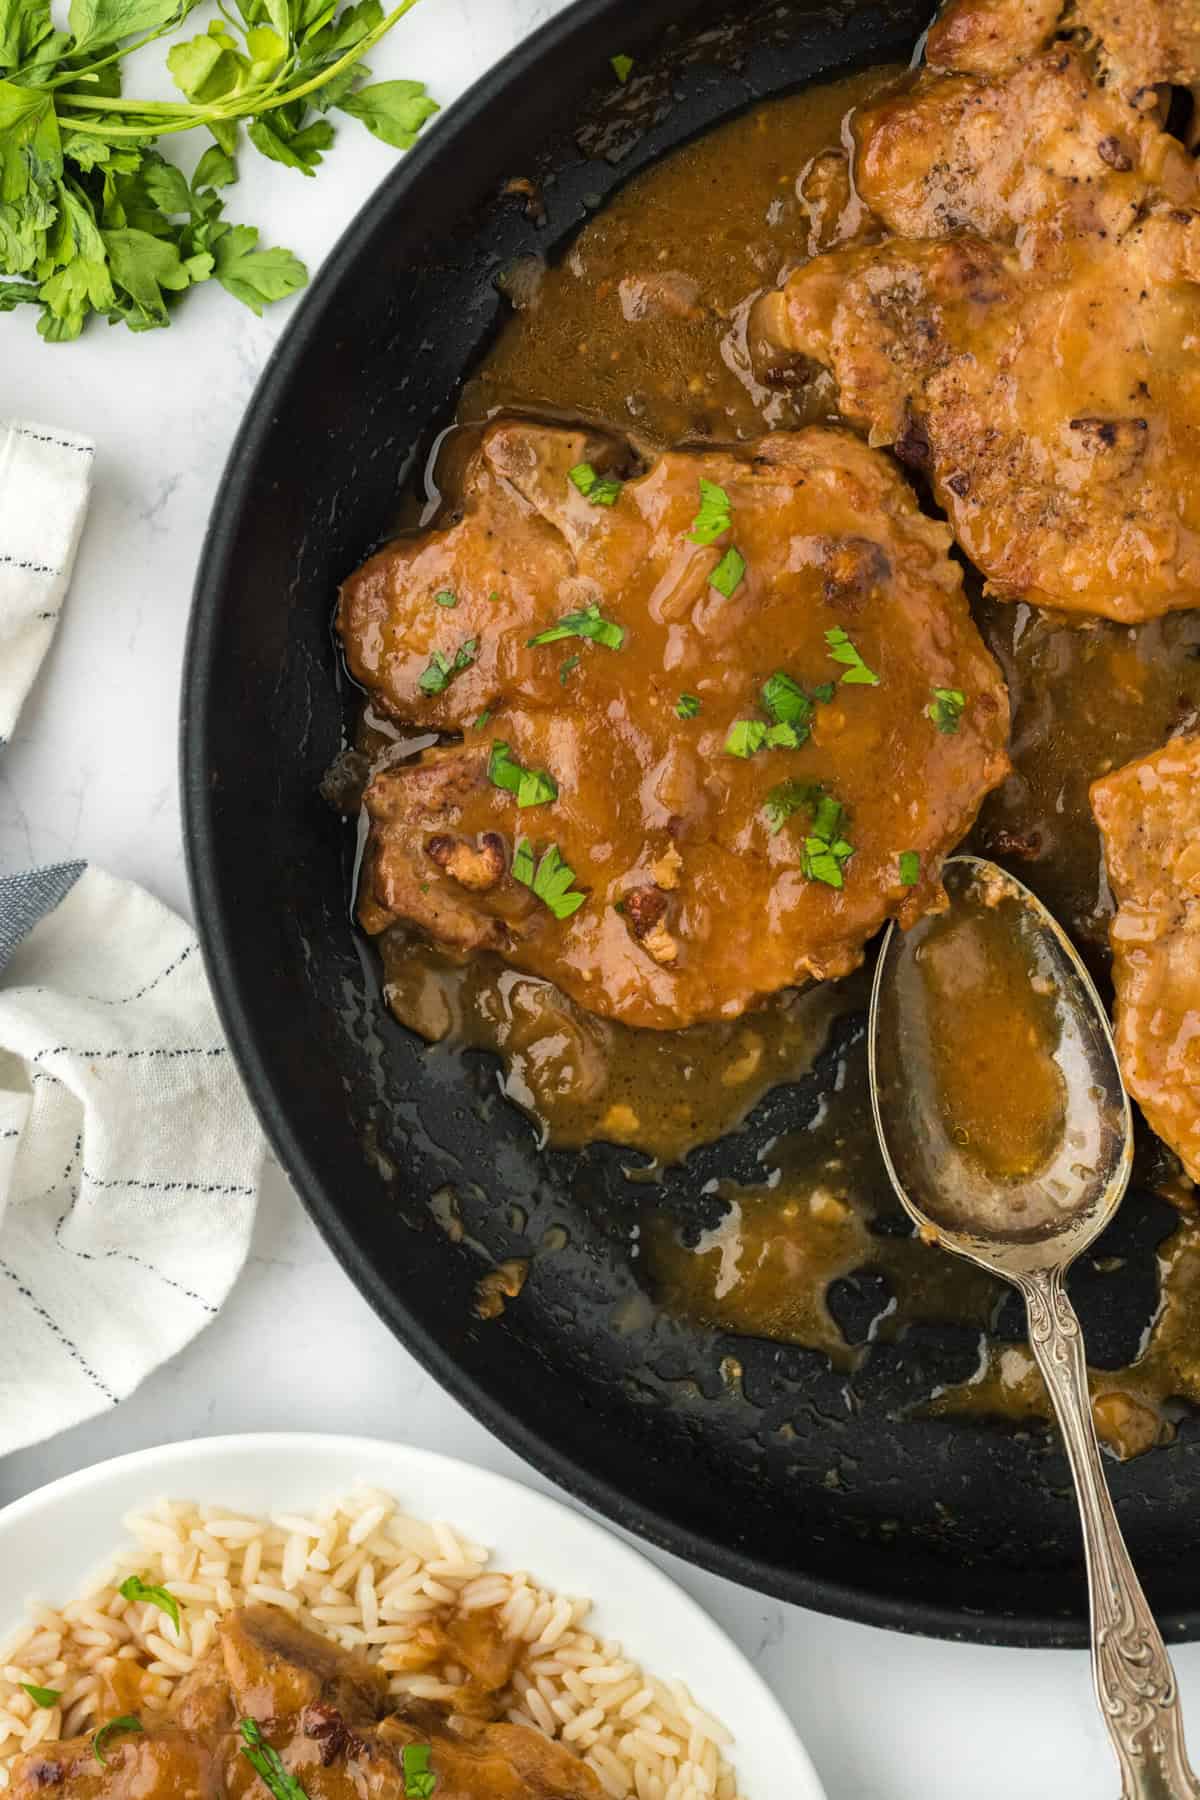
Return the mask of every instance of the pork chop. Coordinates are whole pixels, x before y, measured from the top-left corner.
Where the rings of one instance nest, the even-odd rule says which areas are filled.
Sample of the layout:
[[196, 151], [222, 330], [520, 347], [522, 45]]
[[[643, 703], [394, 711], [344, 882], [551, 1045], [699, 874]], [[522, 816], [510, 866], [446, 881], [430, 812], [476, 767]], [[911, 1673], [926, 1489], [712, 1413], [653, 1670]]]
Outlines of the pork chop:
[[819, 256], [757, 305], [752, 332], [772, 372], [796, 369], [796, 356], [815, 359], [835, 374], [842, 414], [928, 477], [961, 545], [998, 597], [1132, 622], [1200, 604], [1200, 227], [1195, 212], [1158, 206], [1119, 239], [1064, 240], [1051, 227], [1030, 227], [1019, 252], [967, 235], [934, 242], [896, 239]]
[[[846, 973], [888, 916], [911, 920], [940, 900], [939, 865], [1007, 769], [1008, 696], [969, 616], [945, 527], [924, 517], [893, 465], [846, 432], [821, 429], [771, 436], [740, 452], [670, 453], [599, 499], [578, 466], [592, 444], [577, 432], [502, 419], [488, 427], [469, 461], [447, 523], [397, 541], [345, 584], [338, 618], [350, 666], [379, 705], [410, 726], [463, 733], [462, 741], [377, 770], [364, 799], [370, 824], [358, 911], [368, 932], [405, 920], [462, 954], [483, 950], [552, 981], [590, 1011], [662, 1030], [737, 1014], [780, 987]], [[595, 447], [606, 468], [628, 467], [628, 449]]]
[[[1034, 220], [1053, 221], [1061, 237], [1113, 237], [1131, 228], [1147, 207], [1163, 201], [1187, 205], [1198, 198], [1196, 166], [1180, 142], [1162, 130], [1158, 118], [1131, 108], [1119, 93], [1098, 83], [1084, 54], [1071, 44], [1057, 42], [997, 74], [949, 73], [926, 67], [911, 85], [854, 114], [855, 182], [864, 204], [894, 233], [913, 238], [938, 238], [966, 231], [1009, 244]], [[978, 67], [987, 50], [954, 52]], [[992, 8], [999, 30], [1012, 8]], [[941, 27], [948, 38], [953, 20]]]
[[1155, 1132], [1178, 1154], [1190, 1178], [1200, 1182], [1200, 737], [1179, 738], [1093, 783], [1091, 806], [1103, 836], [1109, 880], [1119, 906], [1111, 927], [1116, 995], [1116, 1039], [1124, 1079]]
[[943, 10], [928, 36], [925, 60], [934, 68], [991, 75], [1010, 71], [1021, 61], [1048, 47], [1059, 32], [1070, 31], [1092, 48], [1103, 79], [1134, 106], [1145, 107], [1153, 98], [1151, 90], [1163, 83], [1191, 86], [1200, 80], [1200, 0], [955, 0]]

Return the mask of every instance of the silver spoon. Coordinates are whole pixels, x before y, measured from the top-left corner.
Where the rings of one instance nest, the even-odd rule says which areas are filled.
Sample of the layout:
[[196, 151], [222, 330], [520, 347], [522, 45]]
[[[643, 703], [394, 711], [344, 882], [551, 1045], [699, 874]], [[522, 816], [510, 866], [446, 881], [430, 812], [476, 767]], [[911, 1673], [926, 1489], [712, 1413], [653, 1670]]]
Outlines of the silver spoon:
[[1091, 1604], [1092, 1665], [1097, 1695], [1121, 1770], [1123, 1800], [1187, 1800], [1200, 1794], [1187, 1754], [1175, 1674], [1126, 1548], [1107, 1486], [1090, 1404], [1082, 1330], [1063, 1283], [1069, 1266], [1109, 1223], [1124, 1196], [1132, 1161], [1132, 1119], [1104, 1007], [1075, 949], [1036, 896], [992, 863], [961, 855], [944, 865], [949, 911], [925, 918], [907, 932], [889, 927], [875, 972], [869, 1024], [870, 1083], [875, 1124], [893, 1187], [925, 1238], [1010, 1281], [1025, 1297], [1030, 1345], [1050, 1394], [1072, 1469], [1081, 1516]]

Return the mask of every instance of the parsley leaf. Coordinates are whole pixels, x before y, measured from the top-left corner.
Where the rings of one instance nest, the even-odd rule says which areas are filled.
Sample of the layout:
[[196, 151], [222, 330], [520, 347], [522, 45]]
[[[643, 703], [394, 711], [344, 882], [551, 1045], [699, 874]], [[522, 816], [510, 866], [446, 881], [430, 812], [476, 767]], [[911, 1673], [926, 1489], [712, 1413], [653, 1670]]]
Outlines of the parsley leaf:
[[731, 598], [743, 579], [746, 569], [746, 562], [737, 549], [731, 546], [725, 553], [710, 575], [709, 584], [726, 598]]
[[685, 692], [680, 694], [674, 709], [677, 715], [682, 719], [690, 719], [695, 717], [701, 712], [701, 701], [699, 697], [693, 694]]
[[458, 595], [450, 590], [440, 590], [434, 596], [435, 605], [449, 609], [455, 608], [458, 604]]
[[957, 733], [966, 702], [962, 691], [935, 687], [932, 701], [924, 708], [924, 716], [931, 720], [939, 732], [946, 734]]
[[578, 653], [565, 658], [559, 669], [559, 676], [560, 684], [565, 686], [569, 675], [576, 666], [582, 661]]
[[309, 1800], [303, 1786], [287, 1769], [278, 1753], [265, 1738], [257, 1722], [249, 1718], [243, 1718], [238, 1725], [244, 1742], [240, 1747], [240, 1752], [255, 1770], [275, 1800]]
[[868, 667], [845, 631], [838, 626], [825, 632], [825, 638], [830, 656], [835, 662], [847, 666], [847, 671], [841, 678], [843, 685], [879, 685], [879, 676]]
[[262, 305], [283, 298], [304, 286], [307, 280], [307, 268], [289, 251], [278, 248], [260, 250], [256, 248], [259, 234], [257, 228], [235, 224], [214, 245], [216, 279], [226, 290], [261, 317]]
[[36, 1706], [42, 1709], [49, 1709], [55, 1706], [61, 1698], [61, 1691], [23, 1682], [19, 1684]]
[[140, 1720], [134, 1715], [124, 1715], [108, 1721], [97, 1730], [92, 1739], [92, 1749], [95, 1760], [107, 1767], [107, 1759], [104, 1753], [105, 1747], [112, 1736], [124, 1733], [142, 1733], [144, 1728]]
[[515, 879], [529, 887], [559, 920], [566, 919], [583, 905], [587, 897], [584, 892], [570, 891], [575, 878], [574, 871], [563, 861], [557, 846], [552, 844], [535, 864], [532, 848], [527, 838], [516, 841], [511, 872]]
[[726, 491], [719, 485], [700, 477], [700, 506], [689, 535], [691, 542], [704, 546], [710, 545], [731, 528], [732, 518], [731, 502]]
[[611, 65], [619, 81], [623, 86], [627, 81], [634, 66], [634, 59], [626, 54], [617, 54], [610, 58]]
[[[437, 107], [419, 83], [395, 81], [362, 88], [363, 56], [417, 1], [397, 0], [386, 15], [380, 0], [238, 0], [196, 36], [178, 33], [197, 0], [70, 0], [68, 32], [56, 31], [47, 0], [0, 0], [0, 314], [32, 303], [41, 337], [54, 343], [72, 340], [97, 314], [137, 332], [167, 326], [180, 295], [211, 278], [254, 311], [303, 287], [308, 271], [289, 250], [260, 246], [257, 229], [225, 220], [220, 191], [236, 180], [235, 154], [240, 134], [266, 158], [310, 177], [333, 142], [334, 127], [322, 114], [335, 104], [388, 142], [406, 148]], [[166, 63], [181, 98], [142, 100], [122, 93], [122, 65], [128, 54], [163, 36], [170, 39]], [[160, 138], [205, 128], [216, 142], [200, 156], [191, 182], [154, 147]]]
[[777, 835], [787, 821], [801, 808], [813, 806], [820, 794], [820, 788], [811, 783], [789, 780], [772, 787], [767, 793], [763, 809], [771, 835]]
[[921, 861], [919, 853], [913, 850], [907, 850], [899, 854], [899, 878], [902, 885], [906, 887], [916, 886], [920, 878]]
[[487, 770], [488, 779], [497, 787], [515, 794], [520, 809], [551, 802], [556, 799], [559, 791], [556, 781], [547, 771], [537, 771], [526, 769], [513, 757], [508, 742], [493, 739]]
[[777, 723], [791, 727], [796, 736], [798, 748], [810, 736], [814, 705], [807, 693], [784, 671], [777, 670], [768, 679], [760, 692], [763, 705]]
[[360, 120], [372, 134], [393, 147], [404, 150], [411, 148], [424, 123], [440, 109], [427, 94], [423, 83], [407, 80], [391, 80], [360, 89], [338, 102], [341, 110]]
[[813, 820], [804, 841], [801, 869], [806, 878], [840, 890], [844, 885], [844, 865], [854, 853], [854, 847], [841, 835], [845, 809], [832, 796], [822, 793], [815, 803]]
[[419, 678], [418, 685], [421, 692], [429, 696], [436, 696], [444, 691], [455, 677], [474, 663], [478, 648], [478, 639], [472, 638], [465, 641], [451, 660], [441, 650], [433, 649], [430, 663]]
[[592, 505], [614, 506], [621, 492], [623, 484], [615, 478], [602, 478], [591, 464], [585, 462], [574, 466], [568, 473], [568, 479]]
[[800, 749], [808, 736], [807, 727], [802, 729], [785, 721], [778, 722], [769, 726], [760, 720], [736, 720], [728, 733], [724, 748], [725, 753], [747, 759], [762, 749]]
[[135, 1573], [121, 1583], [118, 1591], [127, 1601], [151, 1604], [163, 1611], [171, 1620], [177, 1634], [181, 1628], [180, 1612], [177, 1600], [165, 1587], [147, 1584]]
[[764, 722], [756, 720], [738, 720], [732, 725], [724, 745], [724, 753], [743, 758], [748, 758], [764, 747], [768, 728]]
[[541, 646], [574, 637], [592, 640], [612, 650], [619, 650], [624, 643], [626, 633], [624, 628], [615, 622], [604, 619], [597, 604], [593, 602], [586, 610], [562, 616], [556, 625], [527, 640], [527, 647]]

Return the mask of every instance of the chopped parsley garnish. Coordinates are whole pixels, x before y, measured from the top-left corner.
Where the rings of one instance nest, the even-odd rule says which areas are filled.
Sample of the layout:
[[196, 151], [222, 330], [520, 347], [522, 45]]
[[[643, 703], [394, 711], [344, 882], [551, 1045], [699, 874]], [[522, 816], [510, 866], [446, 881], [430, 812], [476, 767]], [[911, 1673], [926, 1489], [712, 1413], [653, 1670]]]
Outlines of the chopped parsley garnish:
[[418, 686], [425, 695], [434, 696], [443, 692], [454, 678], [474, 663], [478, 648], [478, 640], [473, 638], [465, 641], [452, 660], [439, 650], [435, 649], [429, 664], [419, 679]]
[[725, 553], [710, 575], [709, 584], [726, 598], [731, 598], [743, 579], [746, 571], [746, 562], [737, 549], [731, 546]]
[[875, 686], [879, 684], [880, 677], [866, 665], [856, 647], [842, 628], [835, 627], [824, 632], [830, 658], [836, 662], [846, 666], [846, 673], [840, 678], [844, 685], [858, 684]]
[[731, 528], [732, 518], [731, 503], [727, 492], [719, 485], [700, 478], [700, 507], [689, 534], [691, 542], [703, 546], [709, 546]]
[[801, 867], [806, 878], [840, 889], [844, 886], [843, 866], [854, 853], [854, 847], [841, 835], [844, 818], [844, 807], [830, 795], [822, 794], [816, 801], [813, 819], [805, 839]]
[[683, 719], [690, 719], [696, 717], [701, 709], [701, 699], [692, 693], [680, 693], [674, 709], [677, 715]]
[[568, 478], [580, 493], [593, 505], [614, 506], [621, 492], [622, 484], [618, 479], [602, 477], [591, 464], [584, 462], [573, 467], [568, 473]]
[[813, 807], [821, 792], [820, 788], [811, 783], [789, 780], [772, 787], [767, 793], [763, 809], [771, 835], [776, 835], [792, 815], [803, 807]]
[[487, 773], [492, 784], [516, 795], [518, 806], [524, 808], [551, 802], [559, 796], [557, 784], [549, 772], [526, 769], [513, 758], [508, 742], [494, 739], [489, 758]]
[[482, 729], [487, 723], [491, 716], [491, 708], [485, 708], [476, 718], [473, 722], [472, 729]]
[[576, 874], [563, 860], [557, 846], [552, 843], [536, 862], [528, 839], [522, 838], [516, 842], [512, 865], [514, 879], [531, 888], [558, 920], [566, 919], [585, 903], [586, 894], [571, 890]]
[[623, 86], [627, 81], [634, 66], [634, 59], [626, 54], [617, 54], [610, 58], [611, 65], [619, 81]]
[[919, 854], [912, 849], [901, 853], [899, 857], [899, 878], [902, 885], [906, 887], [911, 887], [916, 885], [920, 879], [921, 861]]
[[814, 687], [812, 691], [812, 698], [817, 701], [826, 704], [832, 701], [835, 691], [835, 683], [823, 683]]
[[574, 654], [564, 660], [560, 666], [559, 673], [560, 683], [565, 686], [569, 675], [573, 669], [579, 665], [581, 659], [579, 654]]
[[257, 1722], [244, 1717], [238, 1724], [244, 1741], [239, 1750], [255, 1770], [275, 1800], [309, 1800], [303, 1786], [287, 1769], [278, 1753], [265, 1739]]
[[791, 726], [800, 744], [809, 737], [814, 706], [808, 694], [784, 671], [778, 669], [768, 679], [760, 692], [763, 705], [777, 723]]
[[541, 646], [574, 637], [588, 639], [615, 651], [622, 647], [626, 635], [624, 627], [603, 617], [597, 604], [593, 602], [583, 611], [564, 615], [556, 625], [528, 639], [528, 647]]
[[103, 1765], [107, 1767], [107, 1760], [103, 1750], [112, 1736], [125, 1733], [142, 1733], [144, 1728], [140, 1720], [134, 1715], [124, 1715], [108, 1721], [95, 1733], [92, 1742], [92, 1749], [95, 1759]]
[[23, 1682], [19, 1684], [36, 1706], [42, 1709], [49, 1709], [55, 1706], [61, 1698], [61, 1691]]
[[792, 749], [800, 748], [804, 740], [795, 727], [784, 722], [769, 726], [760, 720], [738, 720], [731, 727], [724, 746], [724, 752], [741, 758], [748, 758], [763, 749], [783, 748]]
[[119, 1592], [128, 1601], [152, 1604], [168, 1615], [178, 1634], [181, 1625], [178, 1602], [164, 1587], [147, 1585], [138, 1575], [131, 1575], [120, 1585]]
[[806, 879], [820, 882], [838, 889], [844, 886], [843, 866], [854, 853], [854, 847], [841, 835], [845, 808], [817, 785], [792, 780], [780, 784], [768, 791], [763, 809], [771, 835], [776, 835], [796, 812], [808, 808], [812, 815], [804, 841], [801, 859], [801, 870]]
[[450, 590], [441, 590], [435, 594], [434, 599], [436, 604], [441, 607], [451, 609], [458, 605], [458, 595]]
[[938, 731], [944, 734], [953, 734], [957, 732], [966, 703], [963, 691], [940, 688], [934, 688], [932, 701], [924, 709], [925, 716], [933, 722]]

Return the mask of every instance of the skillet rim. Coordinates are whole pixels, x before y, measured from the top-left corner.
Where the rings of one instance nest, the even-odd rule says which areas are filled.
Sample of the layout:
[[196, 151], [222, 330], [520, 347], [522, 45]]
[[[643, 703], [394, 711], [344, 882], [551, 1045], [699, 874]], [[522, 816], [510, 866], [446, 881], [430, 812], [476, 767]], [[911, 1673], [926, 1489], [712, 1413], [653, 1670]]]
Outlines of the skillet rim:
[[[230, 1051], [272, 1149], [323, 1239], [378, 1316], [451, 1397], [569, 1495], [638, 1538], [744, 1587], [835, 1617], [913, 1635], [1007, 1647], [1083, 1649], [1089, 1642], [1082, 1561], [1079, 1611], [1072, 1615], [967, 1610], [937, 1602], [890, 1596], [856, 1584], [762, 1561], [707, 1534], [674, 1523], [666, 1513], [629, 1495], [528, 1427], [459, 1366], [452, 1352], [407, 1309], [401, 1295], [381, 1277], [312, 1167], [285, 1092], [269, 1071], [260, 1046], [263, 1035], [249, 1015], [217, 894], [209, 743], [218, 637], [216, 599], [225, 582], [235, 535], [233, 523], [247, 505], [276, 405], [298, 376], [310, 344], [328, 323], [331, 304], [385, 222], [401, 217], [404, 197], [453, 153], [458, 134], [516, 84], [534, 77], [545, 57], [585, 48], [587, 36], [615, 11], [621, 0], [572, 0], [559, 14], [521, 41], [444, 112], [435, 132], [419, 140], [359, 208], [326, 258], [273, 349], [251, 396], [216, 487], [193, 589], [182, 668], [179, 767], [185, 862], [198, 937], [219, 1017]], [[1159, 1622], [1170, 1643], [1200, 1636], [1200, 1610], [1161, 1613]]]

